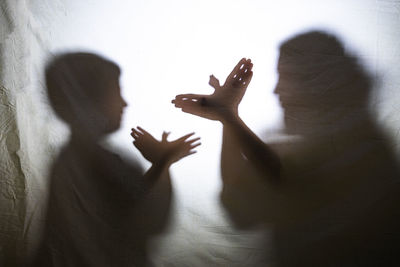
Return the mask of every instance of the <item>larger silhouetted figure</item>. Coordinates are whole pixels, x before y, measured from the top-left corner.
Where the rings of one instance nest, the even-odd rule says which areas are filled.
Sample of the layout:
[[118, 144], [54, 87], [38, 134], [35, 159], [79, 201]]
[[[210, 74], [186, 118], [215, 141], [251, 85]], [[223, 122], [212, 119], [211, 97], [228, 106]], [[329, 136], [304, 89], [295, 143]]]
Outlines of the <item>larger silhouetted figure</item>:
[[249, 60], [242, 59], [229, 76], [223, 86], [212, 76], [209, 83], [217, 90], [211, 95], [179, 94], [173, 102], [185, 112], [210, 119], [221, 121], [223, 125], [223, 139], [221, 161], [223, 185], [221, 200], [234, 222], [242, 228], [262, 221], [273, 225], [277, 266], [398, 266], [400, 262], [400, 214], [398, 207], [400, 200], [400, 178], [395, 158], [390, 148], [390, 143], [375, 122], [369, 107], [369, 102], [373, 83], [356, 58], [347, 52], [335, 36], [321, 32], [315, 31], [298, 35], [282, 43], [278, 64], [279, 79], [274, 92], [278, 97], [282, 107], [286, 134], [296, 137], [284, 142], [269, 142], [265, 145], [240, 119], [237, 108], [252, 77], [252, 65]]
[[[123, 111], [127, 104], [121, 96], [119, 83], [120, 69], [116, 64], [95, 54], [85, 53], [68, 53], [54, 57], [46, 69], [46, 82], [50, 103], [59, 117], [70, 126], [71, 134], [69, 141], [61, 151], [51, 170], [50, 191], [43, 240], [35, 261], [35, 266], [147, 266], [149, 262], [146, 253], [146, 241], [150, 235], [160, 230], [167, 219], [171, 194], [169, 177], [167, 171], [170, 165], [180, 159], [193, 153], [193, 148], [197, 146], [196, 139], [189, 140], [190, 134], [171, 142], [167, 141], [167, 134], [163, 134], [162, 140], [158, 141], [142, 128], [133, 129], [134, 144], [152, 165], [144, 175], [138, 164], [125, 162], [118, 156], [105, 149], [100, 145], [103, 138], [119, 128]], [[154, 188], [158, 188], [157, 197], [150, 200], [148, 196], [153, 193]]]

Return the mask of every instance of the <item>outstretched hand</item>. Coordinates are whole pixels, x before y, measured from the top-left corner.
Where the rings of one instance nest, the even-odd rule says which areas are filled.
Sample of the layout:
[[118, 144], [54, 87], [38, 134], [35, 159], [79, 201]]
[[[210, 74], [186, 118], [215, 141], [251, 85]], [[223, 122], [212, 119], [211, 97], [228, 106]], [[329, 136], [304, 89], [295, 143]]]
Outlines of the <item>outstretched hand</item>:
[[173, 102], [177, 108], [181, 108], [183, 112], [188, 113], [212, 120], [218, 120], [222, 121], [230, 117], [238, 114], [238, 106], [241, 101], [250, 82], [253, 74], [252, 69], [253, 65], [250, 59], [242, 58], [227, 78], [223, 86], [221, 86], [218, 79], [212, 75], [210, 77], [209, 83], [215, 90], [213, 94], [209, 95], [185, 94], [177, 95], [175, 99], [171, 101]]
[[155, 163], [165, 162], [169, 165], [183, 158], [197, 152], [193, 149], [201, 144], [200, 142], [196, 142], [200, 139], [199, 137], [191, 139], [188, 139], [194, 135], [194, 133], [192, 133], [185, 135], [173, 141], [169, 141], [167, 140], [169, 133], [163, 132], [161, 141], [159, 141], [141, 127], [137, 127], [137, 129], [132, 128], [131, 136], [134, 138], [133, 144], [141, 153], [147, 160], [154, 164]]

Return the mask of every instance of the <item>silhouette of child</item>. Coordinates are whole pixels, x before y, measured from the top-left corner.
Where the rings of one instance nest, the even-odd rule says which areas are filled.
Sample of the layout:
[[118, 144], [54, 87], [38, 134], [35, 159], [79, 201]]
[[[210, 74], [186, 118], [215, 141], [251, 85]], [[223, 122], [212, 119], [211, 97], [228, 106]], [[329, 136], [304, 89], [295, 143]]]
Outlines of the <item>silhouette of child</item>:
[[167, 141], [167, 133], [163, 134], [161, 142], [157, 140], [142, 128], [132, 129], [134, 144], [152, 165], [144, 175], [138, 164], [124, 162], [121, 158], [105, 149], [99, 144], [102, 138], [120, 127], [121, 116], [127, 104], [121, 96], [119, 83], [120, 69], [116, 64], [100, 56], [89, 53], [66, 53], [54, 57], [46, 69], [46, 83], [50, 102], [57, 115], [70, 126], [71, 134], [69, 142], [62, 150], [51, 171], [50, 192], [43, 241], [35, 262], [36, 266], [144, 266], [148, 264], [146, 254], [146, 237], [155, 229], [148, 229], [152, 219], [151, 214], [157, 212], [156, 217], [165, 219], [169, 206], [170, 192], [162, 199], [164, 203], [158, 207], [149, 207], [148, 211], [140, 208], [142, 201], [153, 190], [154, 186], [171, 164], [195, 152], [197, 138], [190, 139], [193, 133], [184, 136], [174, 141]]

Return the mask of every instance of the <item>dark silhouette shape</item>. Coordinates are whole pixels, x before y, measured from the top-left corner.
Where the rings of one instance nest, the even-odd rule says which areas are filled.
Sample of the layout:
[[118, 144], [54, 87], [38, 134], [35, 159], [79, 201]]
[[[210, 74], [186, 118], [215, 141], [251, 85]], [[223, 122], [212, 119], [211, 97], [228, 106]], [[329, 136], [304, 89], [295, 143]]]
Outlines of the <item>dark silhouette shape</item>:
[[134, 162], [128, 163], [99, 145], [100, 139], [119, 128], [123, 110], [127, 105], [121, 96], [119, 83], [120, 69], [116, 64], [97, 55], [86, 53], [67, 53], [55, 57], [46, 67], [46, 83], [50, 102], [59, 117], [69, 124], [71, 131], [70, 141], [64, 148], [55, 162], [51, 173], [50, 192], [43, 240], [34, 264], [36, 266], [146, 266], [150, 264], [146, 255], [146, 242], [148, 237], [161, 231], [167, 220], [172, 195], [168, 169], [171, 164], [186, 156], [193, 154], [199, 138], [189, 139], [193, 133], [171, 142], [167, 141], [167, 134], [163, 135], [162, 141], [158, 141], [142, 128], [132, 129], [135, 145], [145, 157], [152, 163], [152, 167], [143, 175], [141, 168]]
[[[251, 67], [249, 60], [240, 62], [225, 82], [224, 89], [220, 96], [178, 95], [173, 102], [185, 112], [207, 118], [221, 121], [223, 125], [223, 139], [221, 159], [223, 186], [221, 201], [238, 227], [246, 227], [258, 223], [272, 223], [275, 231], [276, 266], [398, 266], [400, 262], [400, 228], [400, 213], [397, 208], [400, 201], [400, 190], [399, 171], [388, 140], [374, 122], [373, 117], [368, 108], [368, 99], [371, 92], [372, 82], [355, 57], [347, 53], [337, 38], [324, 32], [313, 31], [298, 35], [281, 44], [278, 67], [279, 80], [275, 90], [283, 109], [286, 131], [300, 137], [283, 143], [256, 144], [260, 141], [240, 119], [237, 112], [237, 107], [251, 78]], [[244, 82], [240, 85], [231, 83], [237, 77]], [[241, 95], [232, 103], [232, 95]], [[217, 89], [214, 82], [212, 77], [210, 84]], [[248, 71], [237, 71], [244, 68]]]

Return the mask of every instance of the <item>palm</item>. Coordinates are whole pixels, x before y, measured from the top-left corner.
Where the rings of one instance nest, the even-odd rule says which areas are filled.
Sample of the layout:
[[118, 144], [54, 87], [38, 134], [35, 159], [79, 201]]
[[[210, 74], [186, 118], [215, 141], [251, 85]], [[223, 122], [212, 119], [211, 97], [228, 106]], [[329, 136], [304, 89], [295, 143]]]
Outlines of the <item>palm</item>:
[[153, 163], [164, 162], [171, 164], [183, 158], [196, 152], [193, 149], [201, 144], [196, 142], [201, 138], [188, 139], [195, 133], [188, 134], [181, 137], [173, 141], [168, 141], [167, 138], [170, 133], [163, 133], [161, 141], [159, 141], [156, 139], [149, 133], [139, 126], [137, 129], [133, 129], [131, 134], [134, 139], [133, 143], [135, 146], [142, 154], [147, 160]]
[[213, 120], [222, 120], [226, 115], [233, 114], [237, 114], [238, 106], [241, 101], [250, 82], [252, 77], [252, 72], [251, 70], [253, 65], [250, 60], [242, 59], [235, 67], [227, 78], [223, 86], [220, 86], [219, 81], [212, 75], [210, 78], [209, 84], [215, 89], [214, 93], [210, 95], [187, 94], [177, 95], [173, 102], [177, 108], [182, 108], [182, 111]]

